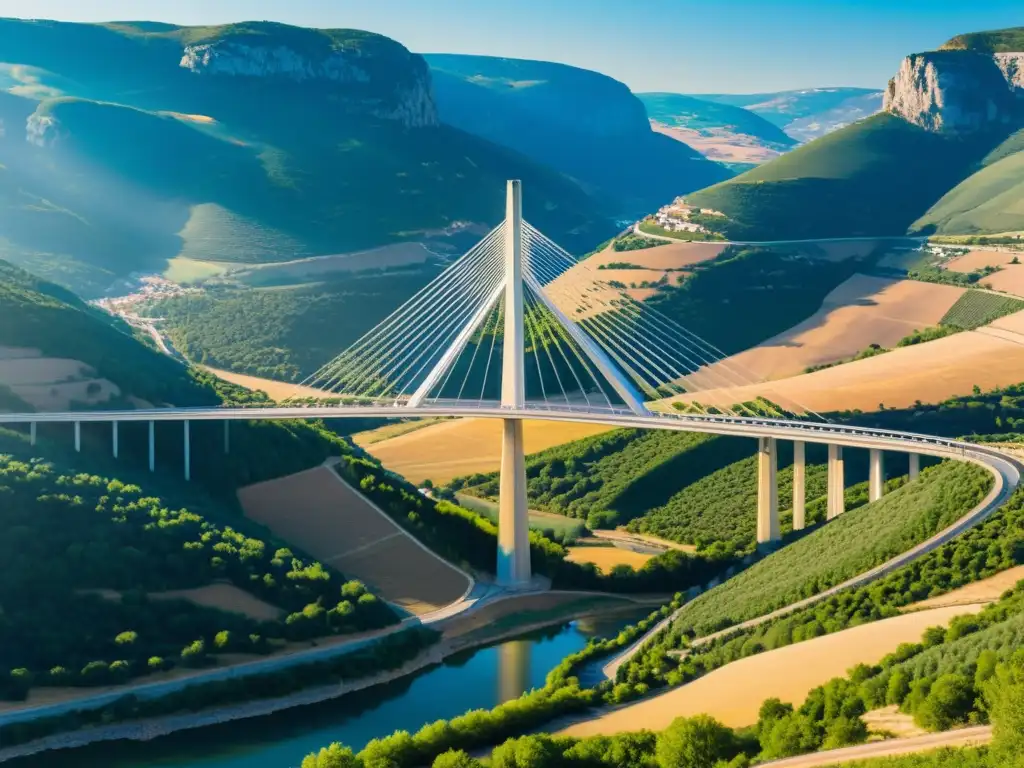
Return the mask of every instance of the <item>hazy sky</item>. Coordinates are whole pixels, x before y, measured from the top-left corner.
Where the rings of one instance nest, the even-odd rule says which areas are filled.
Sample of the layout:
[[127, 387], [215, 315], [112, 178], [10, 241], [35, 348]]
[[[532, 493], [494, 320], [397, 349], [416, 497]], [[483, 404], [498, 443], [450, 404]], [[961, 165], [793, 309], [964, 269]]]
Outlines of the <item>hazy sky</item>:
[[818, 86], [851, 85], [882, 88], [906, 53], [932, 49], [957, 33], [1024, 25], [1024, 4], [1019, 0], [619, 0], [203, 0], [0, 0], [0, 15], [84, 21], [113, 20], [158, 20], [184, 24], [207, 24], [263, 18], [306, 26], [360, 28], [391, 36], [415, 51], [469, 53], [558, 61], [600, 71], [624, 81], [635, 91], [718, 92], [758, 92]]

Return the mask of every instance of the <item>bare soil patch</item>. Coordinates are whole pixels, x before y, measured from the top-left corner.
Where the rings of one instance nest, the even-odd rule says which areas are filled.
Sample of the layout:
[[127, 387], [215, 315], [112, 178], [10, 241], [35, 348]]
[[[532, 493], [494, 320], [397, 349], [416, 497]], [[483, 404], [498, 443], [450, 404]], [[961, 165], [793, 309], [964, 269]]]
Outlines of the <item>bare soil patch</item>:
[[408, 242], [382, 246], [377, 248], [356, 252], [318, 256], [282, 262], [249, 266], [244, 269], [231, 272], [236, 277], [243, 277], [247, 275], [258, 275], [260, 279], [271, 278], [312, 276], [344, 271], [351, 272], [374, 269], [405, 266], [425, 263], [432, 255], [422, 244]]
[[904, 611], [913, 611], [955, 606], [991, 603], [999, 600], [1005, 592], [1014, 588], [1019, 581], [1024, 580], [1024, 565], [1008, 569], [989, 578], [970, 584], [946, 594], [914, 603], [906, 607]]
[[1015, 255], [1019, 260], [1020, 254], [1009, 251], [987, 250], [973, 250], [966, 254], [950, 259], [946, 264], [946, 268], [952, 271], [963, 273], [969, 273], [986, 267], [995, 266], [1003, 267], [1010, 264]]
[[206, 366], [199, 366], [205, 370], [224, 380], [253, 391], [259, 390], [265, 392], [272, 400], [279, 401], [296, 397], [307, 397], [322, 398], [331, 394], [315, 388], [302, 386], [293, 383], [285, 382], [217, 369]]
[[816, 372], [743, 387], [711, 388], [672, 399], [727, 407], [736, 403], [751, 400], [760, 395], [780, 404], [797, 403], [816, 412], [859, 409], [868, 412], [877, 410], [880, 404], [890, 407], [906, 407], [918, 400], [924, 403], [937, 403], [954, 396], [970, 394], [975, 385], [986, 390], [1018, 383], [1024, 379], [1024, 341], [1015, 335], [983, 330], [963, 332], [922, 344], [897, 349], [882, 355], [837, 366]]
[[1017, 296], [1024, 297], [1024, 264], [1007, 264], [1001, 270], [990, 275], [981, 281], [983, 285], [997, 291]]
[[849, 668], [859, 663], [874, 664], [904, 642], [917, 642], [927, 627], [947, 624], [955, 616], [979, 611], [982, 606], [959, 606], [917, 612], [871, 623], [739, 660], [714, 671], [691, 683], [657, 696], [568, 727], [560, 734], [581, 737], [645, 729], [660, 730], [666, 727], [677, 717], [706, 713], [735, 728], [756, 723], [760, 706], [766, 698], [777, 697], [783, 701], [800, 705], [810, 690], [837, 676], [843, 676]]
[[598, 542], [593, 544], [586, 544], [568, 547], [568, 561], [578, 563], [593, 563], [601, 571], [608, 574], [616, 565], [628, 565], [638, 570], [648, 561], [653, 558], [653, 554], [638, 552], [629, 549], [607, 544], [601, 545], [601, 539], [582, 540], [585, 541]]
[[111, 398], [120, 394], [119, 388], [108, 380], [96, 377], [94, 371], [84, 363], [71, 359], [41, 357], [39, 350], [4, 347], [0, 356], [0, 385], [9, 387], [16, 396], [40, 412], [69, 410], [73, 402], [95, 405], [106, 402]]
[[[370, 445], [365, 448], [389, 469], [417, 484], [428, 478], [438, 484], [447, 482], [455, 477], [474, 473], [495, 471], [499, 468], [501, 447], [501, 423], [494, 419], [470, 419], [446, 420], [400, 436]], [[608, 431], [608, 427], [596, 425], [524, 420], [525, 449], [528, 454], [571, 441]]]
[[464, 574], [422, 546], [328, 468], [321, 467], [239, 489], [238, 497], [247, 516], [267, 526], [278, 536], [339, 570], [348, 577], [361, 580], [374, 592], [390, 602], [418, 615], [430, 612], [458, 600], [470, 586]]
[[216, 583], [193, 589], [173, 590], [156, 593], [149, 593], [150, 598], [156, 600], [164, 600], [183, 599], [198, 605], [241, 614], [258, 621], [278, 619], [282, 612], [279, 608], [251, 594], [232, 584]]
[[750, 371], [760, 378], [777, 379], [800, 374], [807, 368], [852, 357], [874, 343], [889, 348], [914, 331], [937, 325], [946, 312], [964, 292], [963, 288], [908, 280], [895, 280], [856, 274], [829, 293], [816, 313], [799, 324], [755, 347], [730, 357], [725, 365]]
[[897, 705], [893, 705], [865, 713], [861, 718], [865, 723], [871, 733], [887, 733], [899, 738], [910, 738], [925, 735], [929, 732], [915, 725], [913, 716], [900, 712]]
[[651, 125], [652, 130], [675, 139], [688, 145], [710, 159], [722, 162], [751, 163], [760, 164], [781, 155], [778, 151], [762, 146], [755, 137], [744, 134], [723, 133], [711, 136], [707, 136], [696, 130], [668, 125], [652, 120]]

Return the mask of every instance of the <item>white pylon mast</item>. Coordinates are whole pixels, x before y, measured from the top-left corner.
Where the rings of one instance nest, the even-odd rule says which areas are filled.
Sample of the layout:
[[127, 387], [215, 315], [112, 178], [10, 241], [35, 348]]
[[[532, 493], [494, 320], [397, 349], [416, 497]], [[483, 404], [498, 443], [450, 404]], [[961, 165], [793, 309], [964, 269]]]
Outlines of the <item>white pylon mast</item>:
[[525, 369], [523, 299], [522, 238], [522, 198], [521, 181], [511, 179], [507, 184], [505, 231], [505, 301], [501, 401], [501, 407], [520, 408], [525, 407]]
[[[523, 427], [521, 418], [502, 418], [502, 453], [500, 466], [497, 581], [500, 585], [517, 588], [528, 586], [531, 579], [531, 568]], [[507, 184], [505, 233], [505, 308], [501, 394], [501, 407], [520, 409], [525, 406], [525, 371], [523, 297], [521, 182], [511, 179]]]

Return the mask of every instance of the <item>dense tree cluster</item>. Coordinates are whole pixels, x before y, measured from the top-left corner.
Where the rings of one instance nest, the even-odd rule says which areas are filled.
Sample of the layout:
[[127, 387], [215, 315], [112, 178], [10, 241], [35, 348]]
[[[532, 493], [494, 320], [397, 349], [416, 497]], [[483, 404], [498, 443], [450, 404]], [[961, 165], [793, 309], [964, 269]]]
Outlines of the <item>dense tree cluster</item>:
[[[213, 505], [173, 508], [135, 484], [118, 479], [63, 469], [46, 460], [0, 454], [0, 557], [6, 566], [0, 587], [0, 654], [9, 670], [21, 670], [1, 692], [7, 696], [22, 696], [31, 685], [103, 685], [181, 665], [198, 666], [210, 663], [214, 654], [229, 652], [269, 652], [275, 640], [295, 640], [380, 627], [397, 621], [392, 611], [362, 586], [282, 545], [269, 541], [241, 516], [227, 524]], [[198, 587], [217, 582], [227, 582], [281, 609], [280, 620], [260, 621], [179, 600], [158, 599], [160, 592]]]

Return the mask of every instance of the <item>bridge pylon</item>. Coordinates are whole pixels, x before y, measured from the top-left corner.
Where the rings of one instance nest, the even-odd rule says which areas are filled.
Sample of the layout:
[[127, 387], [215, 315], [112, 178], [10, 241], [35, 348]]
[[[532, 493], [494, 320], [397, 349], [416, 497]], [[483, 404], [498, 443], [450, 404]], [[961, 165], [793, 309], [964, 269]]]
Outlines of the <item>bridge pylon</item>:
[[[522, 419], [510, 417], [502, 419], [502, 451], [500, 468], [497, 579], [500, 586], [523, 587], [531, 582], [531, 570], [527, 492]], [[525, 372], [523, 290], [522, 205], [521, 181], [511, 179], [507, 184], [504, 256], [504, 298], [505, 302], [501, 391], [501, 408], [521, 410], [525, 405]]]

